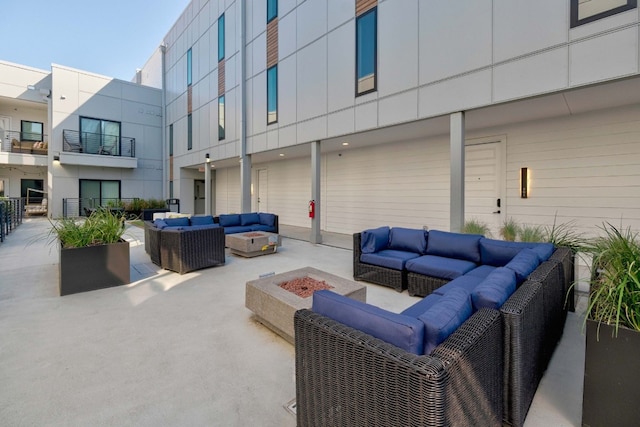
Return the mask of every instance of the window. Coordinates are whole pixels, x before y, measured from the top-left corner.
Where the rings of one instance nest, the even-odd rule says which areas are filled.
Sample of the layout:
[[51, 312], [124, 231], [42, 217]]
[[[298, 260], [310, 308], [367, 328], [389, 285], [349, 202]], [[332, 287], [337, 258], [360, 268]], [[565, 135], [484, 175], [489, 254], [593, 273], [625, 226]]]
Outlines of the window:
[[221, 140], [225, 139], [225, 96], [221, 95], [218, 99], [219, 108], [218, 111], [218, 118], [219, 130], [218, 139]]
[[571, 0], [571, 9], [570, 26], [573, 28], [591, 22], [619, 13], [632, 9], [637, 8], [637, 0]]
[[359, 16], [356, 21], [356, 95], [360, 95], [371, 92], [376, 90], [377, 48], [377, 8], [374, 8], [369, 11]]
[[172, 123], [169, 127], [169, 155], [172, 156], [173, 156], [173, 147], [174, 143], [173, 138], [174, 134], [173, 133], [173, 125]]
[[187, 116], [188, 121], [187, 122], [187, 149], [190, 150], [192, 149], [193, 141], [193, 130], [192, 117], [192, 113]]
[[219, 17], [218, 24], [218, 61], [224, 60], [225, 56], [225, 15], [223, 14]]
[[267, 23], [271, 21], [277, 17], [278, 13], [278, 0], [267, 0]]
[[23, 120], [21, 122], [21, 141], [33, 141], [38, 142], [43, 141], [43, 123], [39, 122], [35, 122]]
[[187, 86], [191, 86], [192, 84], [192, 68], [193, 70], [192, 63], [192, 49], [190, 48], [187, 52]]
[[83, 152], [90, 154], [107, 154], [116, 156], [120, 155], [120, 130], [121, 126], [120, 122], [84, 117], [80, 117], [80, 136]]
[[80, 214], [86, 213], [85, 208], [91, 209], [103, 206], [112, 206], [117, 204], [121, 198], [121, 183], [117, 180], [94, 180], [80, 179], [80, 190], [79, 194], [80, 200]]
[[278, 96], [277, 92], [278, 88], [278, 79], [277, 64], [267, 70], [267, 124], [276, 123], [277, 121], [277, 106]]
[[174, 198], [174, 185], [173, 187], [174, 182], [173, 181], [169, 181], [169, 198]]

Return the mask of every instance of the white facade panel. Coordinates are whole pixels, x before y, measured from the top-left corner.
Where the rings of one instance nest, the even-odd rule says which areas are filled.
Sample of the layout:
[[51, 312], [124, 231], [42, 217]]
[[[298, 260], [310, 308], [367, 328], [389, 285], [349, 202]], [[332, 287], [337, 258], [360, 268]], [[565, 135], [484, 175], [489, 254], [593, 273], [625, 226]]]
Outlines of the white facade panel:
[[297, 8], [297, 48], [301, 49], [313, 42], [327, 33], [327, 4], [326, 0], [307, 0]]
[[325, 138], [327, 137], [327, 116], [321, 116], [316, 118], [301, 122], [298, 122], [297, 127], [297, 143], [303, 143]]
[[464, 1], [438, 2], [437, 6], [421, 2], [419, 6], [419, 50], [418, 54], [419, 62], [420, 84], [425, 84], [492, 65], [492, 0], [466, 0]]
[[252, 43], [252, 62], [253, 76], [254, 76], [266, 70], [266, 32], [264, 32], [257, 37]]
[[355, 130], [360, 131], [370, 129], [377, 127], [378, 123], [378, 103], [379, 102], [376, 101], [358, 105], [355, 108]]
[[[287, 15], [282, 17], [278, 17], [278, 56], [279, 60], [286, 58], [294, 53], [297, 49], [297, 10], [294, 10]], [[266, 49], [266, 42], [265, 44], [265, 51]]]
[[284, 147], [293, 145], [297, 144], [297, 130], [296, 125], [289, 125], [291, 126], [282, 127], [282, 125], [279, 129], [279, 147]]
[[634, 26], [623, 30], [575, 43], [570, 48], [570, 82], [572, 86], [590, 83], [612, 78], [638, 73], [638, 54], [639, 50], [638, 27]]
[[330, 31], [342, 25], [349, 20], [354, 18], [355, 14], [355, 6], [353, 0], [333, 0], [327, 1], [328, 11], [328, 30]]
[[266, 130], [267, 115], [266, 98], [266, 72], [262, 72], [254, 77], [252, 81], [253, 91], [253, 101], [252, 108], [248, 109], [252, 114], [252, 130], [254, 135], [265, 132]]
[[378, 19], [378, 92], [381, 97], [408, 89], [418, 87], [418, 42], [419, 38], [418, 23], [418, 0], [388, 0], [379, 4]]
[[352, 134], [355, 130], [355, 108], [348, 108], [348, 109], [339, 111], [328, 115], [327, 137], [331, 137]]
[[284, 224], [303, 227], [309, 227], [308, 204], [311, 194], [311, 163], [309, 158], [285, 160], [253, 166], [257, 169], [268, 169], [268, 205], [270, 211], [279, 215], [279, 223]]
[[328, 73], [328, 111], [330, 112], [349, 107], [354, 105], [355, 89], [355, 34], [354, 21], [352, 21], [328, 34], [328, 59], [327, 63]]
[[301, 121], [327, 113], [327, 37], [322, 38], [301, 50], [297, 54], [297, 102], [298, 120]]
[[413, 90], [384, 98], [379, 101], [379, 126], [385, 126], [405, 122], [417, 119], [418, 103], [418, 89]]
[[[296, 122], [298, 116], [297, 113], [297, 61], [295, 56], [291, 56], [279, 62], [278, 67], [278, 123], [279, 127], [285, 126]], [[266, 104], [265, 106], [265, 115], [266, 113]], [[264, 119], [266, 122], [266, 115]]]
[[267, 148], [268, 150], [277, 149], [279, 146], [279, 130], [277, 129], [267, 130]]
[[296, 8], [297, 4], [296, 0], [278, 0], [278, 12], [279, 18], [285, 16], [291, 12], [292, 10]]
[[491, 102], [492, 92], [492, 73], [490, 69], [488, 69], [450, 79], [420, 88], [419, 93], [419, 118], [433, 117], [448, 111], [448, 113], [467, 109], [481, 105], [485, 105]]
[[494, 70], [494, 101], [501, 101], [559, 90], [568, 87], [568, 47], [557, 49], [530, 56], [496, 66]]
[[494, 45], [493, 56], [494, 64], [516, 57], [568, 42], [569, 12], [568, 2], [553, 0], [539, 0], [535, 1], [517, 0], [493, 0], [493, 41]]

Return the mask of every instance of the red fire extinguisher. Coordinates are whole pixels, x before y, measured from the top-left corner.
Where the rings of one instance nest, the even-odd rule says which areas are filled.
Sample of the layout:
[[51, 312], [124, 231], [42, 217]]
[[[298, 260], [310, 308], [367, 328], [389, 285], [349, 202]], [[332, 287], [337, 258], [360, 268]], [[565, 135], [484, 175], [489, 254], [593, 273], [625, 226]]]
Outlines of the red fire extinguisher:
[[309, 212], [309, 218], [312, 218], [312, 220], [315, 216], [315, 202], [316, 201], [312, 200], [310, 201], [309, 202], [309, 208], [308, 206]]

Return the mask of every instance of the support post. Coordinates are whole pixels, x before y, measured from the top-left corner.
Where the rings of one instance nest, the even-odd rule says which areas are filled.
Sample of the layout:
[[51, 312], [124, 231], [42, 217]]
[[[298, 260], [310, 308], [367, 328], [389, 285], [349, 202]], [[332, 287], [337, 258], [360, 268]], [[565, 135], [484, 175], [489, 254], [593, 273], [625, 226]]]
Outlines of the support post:
[[241, 212], [244, 213], [251, 212], [251, 182], [252, 162], [251, 155], [246, 154], [240, 158], [241, 180]]
[[205, 194], [205, 204], [204, 215], [211, 215], [211, 165], [209, 155], [208, 153], [206, 159], [204, 166]]
[[320, 141], [311, 142], [311, 182], [312, 186], [311, 191], [311, 197], [315, 205], [314, 216], [311, 220], [311, 231], [310, 242], [316, 244], [322, 243], [322, 239], [320, 227], [321, 213], [320, 177], [321, 171], [321, 160]]
[[461, 232], [464, 226], [465, 178], [465, 117], [464, 112], [457, 112], [450, 115], [450, 231], [455, 232]]

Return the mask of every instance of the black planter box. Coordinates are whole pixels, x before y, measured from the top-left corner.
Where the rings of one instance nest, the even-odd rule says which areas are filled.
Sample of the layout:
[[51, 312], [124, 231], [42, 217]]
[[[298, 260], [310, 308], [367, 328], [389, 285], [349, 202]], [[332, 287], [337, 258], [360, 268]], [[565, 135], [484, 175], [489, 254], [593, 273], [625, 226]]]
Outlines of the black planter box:
[[106, 245], [101, 245], [78, 248], [60, 249], [59, 280], [59, 288], [60, 296], [117, 286], [130, 283], [130, 261], [129, 242], [124, 241]]
[[582, 422], [583, 426], [628, 426], [637, 425], [640, 421], [640, 404], [637, 399], [640, 394], [640, 333], [626, 328], [619, 328], [617, 337], [612, 337], [615, 327], [602, 324], [598, 333], [598, 322], [587, 320]]

